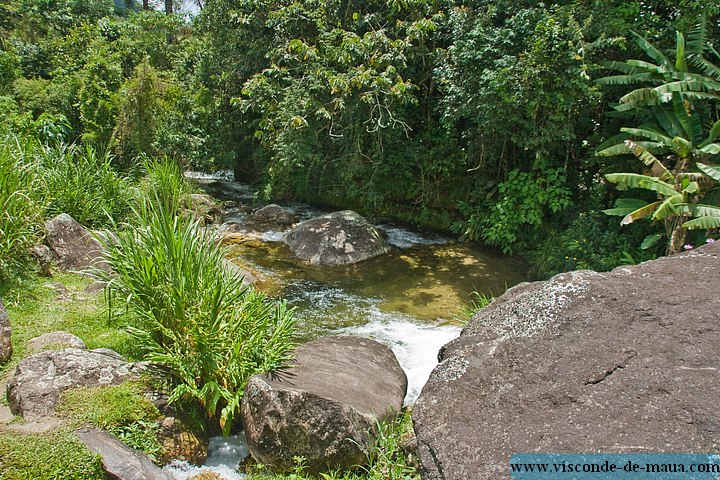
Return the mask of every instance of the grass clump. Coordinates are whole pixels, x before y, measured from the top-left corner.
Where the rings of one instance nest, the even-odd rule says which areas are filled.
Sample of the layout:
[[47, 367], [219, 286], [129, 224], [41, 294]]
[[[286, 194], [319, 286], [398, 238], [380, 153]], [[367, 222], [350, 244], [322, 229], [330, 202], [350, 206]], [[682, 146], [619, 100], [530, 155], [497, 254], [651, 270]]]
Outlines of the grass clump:
[[143, 394], [145, 387], [143, 383], [135, 381], [113, 386], [71, 389], [63, 392], [58, 408], [58, 412], [79, 423], [88, 423], [108, 431], [113, 434], [130, 447], [145, 452], [155, 461], [161, 455], [163, 450], [157, 439], [158, 423], [160, 413], [157, 409]]
[[48, 201], [45, 214], [51, 216], [66, 212], [82, 225], [92, 228], [107, 226], [114, 220], [121, 221], [129, 214], [136, 194], [129, 180], [120, 175], [112, 166], [111, 157], [108, 153], [100, 153], [91, 146], [83, 148], [73, 145], [58, 144], [51, 146], [43, 146], [39, 158], [42, 181]]
[[241, 278], [227, 268], [223, 250], [195, 219], [177, 215], [178, 205], [168, 205], [163, 198], [142, 204], [135, 225], [126, 225], [118, 240], [107, 243], [109, 265], [115, 274], [109, 277], [109, 300], [119, 299], [135, 313], [139, 323], [131, 331], [145, 358], [165, 372], [171, 380], [171, 402], [199, 404], [210, 419], [216, 419], [227, 435], [238, 411], [246, 383], [251, 375], [280, 368], [291, 358], [294, 318], [284, 302], [272, 302], [259, 292], [243, 286]]
[[36, 193], [39, 183], [36, 171], [31, 161], [32, 153], [37, 145], [29, 139], [12, 135], [5, 135], [0, 140], [0, 283], [6, 283], [22, 268], [30, 246], [37, 242], [41, 231], [43, 205]]
[[104, 480], [106, 476], [101, 464], [100, 457], [88, 451], [71, 430], [63, 429], [55, 432], [38, 435], [26, 435], [8, 432], [0, 432], [0, 480], [54, 480], [58, 479], [77, 480]]
[[140, 188], [143, 198], [157, 199], [165, 208], [170, 209], [188, 203], [187, 197], [196, 190], [185, 177], [178, 163], [168, 158], [164, 157], [162, 158], [145, 158], [143, 164], [146, 174], [140, 182]]

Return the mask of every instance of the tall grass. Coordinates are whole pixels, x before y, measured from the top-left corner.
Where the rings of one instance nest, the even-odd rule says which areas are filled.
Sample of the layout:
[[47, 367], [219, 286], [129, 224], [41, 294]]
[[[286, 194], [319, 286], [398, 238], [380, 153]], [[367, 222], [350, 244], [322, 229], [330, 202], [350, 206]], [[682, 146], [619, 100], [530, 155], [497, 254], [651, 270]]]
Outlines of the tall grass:
[[37, 195], [39, 184], [36, 170], [33, 163], [33, 155], [39, 148], [39, 144], [29, 139], [12, 135], [5, 135], [0, 140], [0, 281], [4, 282], [22, 268], [23, 258], [27, 256], [28, 248], [38, 240], [42, 225], [42, 197]]
[[68, 213], [80, 223], [87, 227], [102, 227], [110, 224], [112, 219], [122, 221], [129, 214], [136, 195], [130, 181], [121, 175], [113, 168], [110, 154], [99, 152], [91, 146], [82, 147], [75, 145], [56, 144], [43, 146], [38, 158], [40, 174], [42, 178], [43, 189], [48, 201], [45, 210], [47, 216], [63, 213]]
[[152, 158], [144, 157], [143, 164], [146, 174], [140, 183], [141, 193], [143, 197], [157, 199], [166, 208], [176, 208], [181, 205], [190, 203], [188, 200], [189, 195], [194, 192], [194, 188], [184, 176], [180, 165], [176, 162], [166, 157], [160, 158]]
[[146, 359], [166, 371], [172, 379], [171, 402], [197, 402], [210, 418], [217, 419], [224, 433], [229, 432], [249, 377], [254, 374], [281, 368], [291, 356], [294, 321], [292, 313], [283, 302], [273, 303], [252, 288], [243, 288], [242, 279], [225, 267], [224, 252], [195, 219], [177, 215], [177, 203], [168, 204], [166, 199], [155, 198], [140, 205], [135, 225], [127, 225], [117, 240], [108, 240], [108, 262], [115, 275], [108, 276], [110, 299], [122, 299], [139, 318], [139, 325], [131, 330]]

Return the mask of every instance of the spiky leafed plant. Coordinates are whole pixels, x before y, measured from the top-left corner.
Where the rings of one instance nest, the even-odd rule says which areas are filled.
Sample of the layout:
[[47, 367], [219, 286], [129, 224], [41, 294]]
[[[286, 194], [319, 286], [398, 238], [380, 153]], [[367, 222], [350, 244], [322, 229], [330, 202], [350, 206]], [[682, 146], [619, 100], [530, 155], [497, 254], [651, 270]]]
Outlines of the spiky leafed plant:
[[[656, 192], [659, 200], [649, 203], [631, 199], [622, 199], [619, 206], [605, 213], [623, 215], [622, 225], [644, 218], [664, 221], [666, 230], [668, 254], [680, 251], [685, 243], [687, 228], [720, 228], [720, 211], [714, 188], [720, 175], [717, 167], [708, 164], [720, 155], [720, 144], [714, 142], [720, 134], [720, 122], [718, 112], [720, 105], [720, 69], [702, 55], [706, 51], [720, 58], [715, 49], [706, 42], [704, 21], [690, 32], [687, 46], [683, 35], [678, 31], [674, 62], [643, 38], [635, 34], [638, 44], [656, 63], [634, 60], [623, 62], [610, 62], [606, 65], [624, 74], [598, 79], [599, 84], [618, 85], [637, 83], [651, 84], [633, 90], [621, 98], [619, 104], [614, 107], [619, 113], [631, 111], [647, 120], [640, 127], [621, 128], [621, 134], [604, 143], [596, 154], [603, 157], [631, 153], [651, 169], [646, 174], [620, 173], [606, 175], [607, 179], [623, 188], [641, 188]], [[711, 204], [699, 204], [704, 200]]]

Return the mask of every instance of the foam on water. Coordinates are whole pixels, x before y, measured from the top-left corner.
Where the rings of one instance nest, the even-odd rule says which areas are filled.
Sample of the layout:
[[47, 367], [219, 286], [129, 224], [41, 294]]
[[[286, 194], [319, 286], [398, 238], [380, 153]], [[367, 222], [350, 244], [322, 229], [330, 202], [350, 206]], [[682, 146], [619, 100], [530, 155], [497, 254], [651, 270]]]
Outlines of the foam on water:
[[384, 232], [387, 237], [387, 242], [399, 249], [409, 248], [416, 245], [426, 245], [443, 244], [448, 242], [447, 238], [437, 235], [415, 232], [398, 226], [387, 224], [381, 224], [376, 227]]
[[203, 181], [234, 181], [234, 175], [232, 171], [226, 170], [221, 170], [214, 172], [210, 173], [194, 171], [188, 171], [184, 172], [184, 176], [189, 179]]
[[237, 435], [231, 435], [227, 437], [218, 436], [209, 438], [208, 453], [208, 457], [204, 466], [200, 467], [191, 465], [184, 461], [175, 461], [162, 469], [168, 473], [176, 480], [187, 480], [204, 471], [211, 471], [219, 474], [226, 480], [239, 480], [246, 477], [237, 471], [237, 467], [242, 460], [249, 455], [246, 438], [243, 432]]
[[402, 318], [386, 318], [381, 320], [374, 320], [364, 325], [345, 328], [339, 331], [344, 334], [371, 338], [386, 345], [392, 349], [408, 378], [408, 389], [404, 404], [409, 405], [414, 403], [437, 363], [437, 354], [441, 347], [458, 336], [460, 332], [460, 328], [452, 326], [432, 326], [424, 325]]

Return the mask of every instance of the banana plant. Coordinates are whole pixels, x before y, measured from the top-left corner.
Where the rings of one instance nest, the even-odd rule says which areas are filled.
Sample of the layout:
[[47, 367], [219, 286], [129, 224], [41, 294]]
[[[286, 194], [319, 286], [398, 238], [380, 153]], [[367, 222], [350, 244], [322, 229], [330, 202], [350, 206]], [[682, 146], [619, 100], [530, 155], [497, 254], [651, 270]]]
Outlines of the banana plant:
[[716, 185], [720, 179], [720, 169], [711, 163], [720, 158], [720, 143], [715, 142], [720, 135], [720, 69], [703, 55], [707, 53], [720, 59], [717, 51], [706, 41], [705, 22], [701, 22], [689, 33], [687, 42], [681, 33], [677, 32], [674, 62], [641, 36], [633, 33], [638, 44], [653, 61], [631, 60], [624, 62], [610, 62], [605, 65], [624, 74], [598, 79], [598, 84], [615, 85], [643, 84], [622, 97], [614, 109], [619, 112], [632, 112], [646, 120], [641, 126], [620, 128], [621, 134], [609, 140], [599, 147], [598, 156], [633, 155], [643, 162], [647, 169], [644, 173], [615, 173], [604, 176], [607, 180], [618, 185], [619, 189], [638, 188], [656, 192], [657, 200], [651, 203], [635, 199], [620, 199], [615, 208], [604, 211], [610, 215], [623, 215], [622, 225], [647, 218], [664, 222], [667, 239], [666, 250], [667, 254], [679, 252], [686, 242], [687, 230], [720, 228], [720, 192]]

